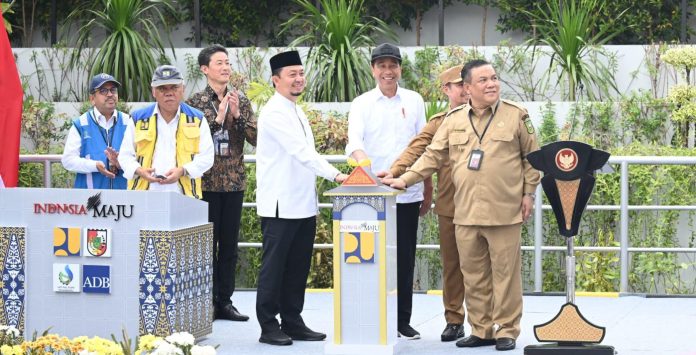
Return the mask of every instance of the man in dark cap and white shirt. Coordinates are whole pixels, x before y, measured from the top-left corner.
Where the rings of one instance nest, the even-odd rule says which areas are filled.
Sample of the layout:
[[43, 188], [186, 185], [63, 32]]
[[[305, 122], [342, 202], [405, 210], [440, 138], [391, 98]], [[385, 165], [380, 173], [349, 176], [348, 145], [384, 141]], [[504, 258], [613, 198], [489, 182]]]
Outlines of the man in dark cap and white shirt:
[[[372, 172], [376, 174], [387, 170], [411, 141], [426, 125], [424, 101], [419, 93], [398, 86], [398, 82], [401, 76], [401, 55], [398, 47], [388, 43], [377, 46], [372, 52], [371, 63], [372, 73], [377, 83], [377, 87], [359, 96], [352, 102], [349, 115], [348, 142], [345, 153], [359, 161], [370, 158]], [[400, 336], [410, 339], [419, 339], [421, 334], [410, 326], [412, 304], [413, 286], [418, 217], [424, 215], [430, 207], [432, 195], [432, 181], [428, 179], [423, 183], [415, 184], [397, 197], [397, 282], [398, 296], [397, 327]]]
[[212, 140], [208, 124], [202, 112], [188, 105], [183, 102], [184, 80], [177, 68], [170, 65], [163, 65], [156, 68], [152, 78], [152, 94], [155, 98], [156, 102], [132, 113], [133, 121], [129, 122], [118, 160], [128, 181], [128, 189], [137, 190], [175, 191], [198, 199], [202, 199], [201, 176], [213, 165], [214, 155]]
[[[291, 345], [293, 340], [318, 341], [325, 339], [326, 335], [312, 330], [305, 325], [301, 315], [316, 229], [316, 217], [318, 210], [316, 187], [316, 177], [320, 176], [331, 181], [342, 182], [348, 177], [331, 165], [316, 152], [313, 133], [305, 114], [296, 103], [306, 84], [302, 63], [298, 51], [290, 51], [277, 54], [270, 59], [275, 94], [262, 109], [259, 116], [256, 154], [257, 202], [257, 212], [260, 217], [263, 236], [263, 257], [259, 275], [256, 308], [257, 316], [262, 331], [259, 342], [275, 345]], [[281, 320], [280, 325], [276, 317], [279, 313]]]
[[89, 97], [92, 108], [73, 121], [67, 137], [61, 161], [66, 170], [77, 173], [74, 188], [105, 189], [125, 189], [127, 181], [124, 177], [117, 160], [118, 154], [130, 116], [117, 110], [116, 105], [118, 101], [118, 88], [122, 85], [112, 76], [102, 72], [92, 78], [89, 89]]

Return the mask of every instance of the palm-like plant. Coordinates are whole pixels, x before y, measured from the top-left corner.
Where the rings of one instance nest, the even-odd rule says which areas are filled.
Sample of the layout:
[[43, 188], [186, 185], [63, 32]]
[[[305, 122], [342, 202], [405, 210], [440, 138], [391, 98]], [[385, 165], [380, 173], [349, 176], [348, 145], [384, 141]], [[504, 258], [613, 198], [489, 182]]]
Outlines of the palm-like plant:
[[291, 47], [306, 44], [311, 46], [307, 60], [308, 76], [307, 99], [317, 101], [350, 101], [360, 94], [372, 88], [374, 84], [367, 52], [370, 47], [375, 45], [374, 35], [379, 34], [391, 39], [396, 39], [395, 34], [382, 20], [364, 15], [363, 0], [320, 0], [321, 10], [308, 0], [296, 0], [302, 9], [284, 24], [281, 33], [298, 26], [303, 33], [290, 44]]
[[[91, 67], [91, 76], [104, 71], [112, 75], [122, 84], [119, 94], [120, 98], [126, 101], [144, 101], [150, 98], [150, 80], [157, 63], [155, 54], [161, 57], [165, 55], [163, 44], [157, 26], [167, 26], [162, 12], [174, 15], [175, 9], [171, 0], [97, 0], [93, 8], [80, 8], [73, 11], [68, 18], [86, 18], [90, 19], [79, 30], [76, 53], [87, 47], [93, 33], [98, 29], [105, 30], [107, 35], [105, 39], [100, 43], [98, 53], [92, 58]], [[73, 60], [80, 59], [73, 56]]]
[[7, 14], [11, 14], [15, 12], [11, 9], [11, 8], [14, 2], [15, 1], [12, 1], [8, 3], [0, 3], [0, 11], [2, 14], [4, 26], [8, 34], [12, 34], [12, 26], [8, 20], [7, 19]]
[[[605, 4], [605, 0], [554, 0], [536, 3], [539, 10], [536, 14], [522, 9], [532, 20], [537, 32], [537, 37], [529, 40], [530, 46], [539, 42], [549, 46], [553, 52], [550, 65], [557, 64], [560, 68], [559, 83], [564, 75], [568, 85], [568, 99], [575, 101], [579, 93], [579, 89], [584, 87], [588, 98], [597, 99], [596, 93], [607, 97], [611, 91], [618, 92], [611, 66], [606, 64], [599, 56], [603, 54], [600, 46], [605, 44], [622, 31], [623, 27], [607, 25], [601, 26], [598, 16]], [[627, 10], [623, 10], [615, 19], [621, 17]]]

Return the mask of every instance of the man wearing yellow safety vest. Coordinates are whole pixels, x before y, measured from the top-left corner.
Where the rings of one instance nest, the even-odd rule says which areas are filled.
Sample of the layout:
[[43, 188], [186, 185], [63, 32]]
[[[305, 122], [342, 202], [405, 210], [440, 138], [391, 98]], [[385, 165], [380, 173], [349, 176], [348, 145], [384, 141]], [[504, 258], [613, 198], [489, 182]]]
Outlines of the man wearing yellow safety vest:
[[152, 93], [156, 102], [131, 113], [133, 119], [127, 126], [118, 160], [128, 181], [128, 190], [175, 191], [201, 200], [201, 175], [213, 166], [214, 152], [210, 130], [203, 113], [183, 102], [184, 88], [184, 78], [175, 66], [163, 65], [156, 68], [152, 78]]

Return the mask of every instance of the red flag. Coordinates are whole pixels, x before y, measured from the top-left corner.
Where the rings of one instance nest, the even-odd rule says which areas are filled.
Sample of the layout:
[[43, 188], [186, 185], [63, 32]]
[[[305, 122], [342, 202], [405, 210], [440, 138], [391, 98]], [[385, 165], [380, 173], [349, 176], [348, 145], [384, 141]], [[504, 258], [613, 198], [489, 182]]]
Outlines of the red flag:
[[2, 14], [0, 9], [0, 94], [0, 129], [0, 177], [7, 187], [17, 187], [19, 163], [19, 149], [23, 92], [15, 60], [9, 41], [8, 35], [4, 26]]

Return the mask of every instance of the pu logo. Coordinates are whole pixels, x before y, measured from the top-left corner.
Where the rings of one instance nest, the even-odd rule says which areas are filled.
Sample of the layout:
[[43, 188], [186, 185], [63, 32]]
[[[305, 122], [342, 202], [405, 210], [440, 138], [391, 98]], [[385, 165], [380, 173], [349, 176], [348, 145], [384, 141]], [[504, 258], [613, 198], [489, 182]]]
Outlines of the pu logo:
[[375, 233], [371, 232], [352, 232], [350, 233], [344, 233], [344, 261], [347, 263], [374, 263]]
[[81, 228], [70, 228], [56, 227], [53, 232], [54, 256], [81, 256]]

